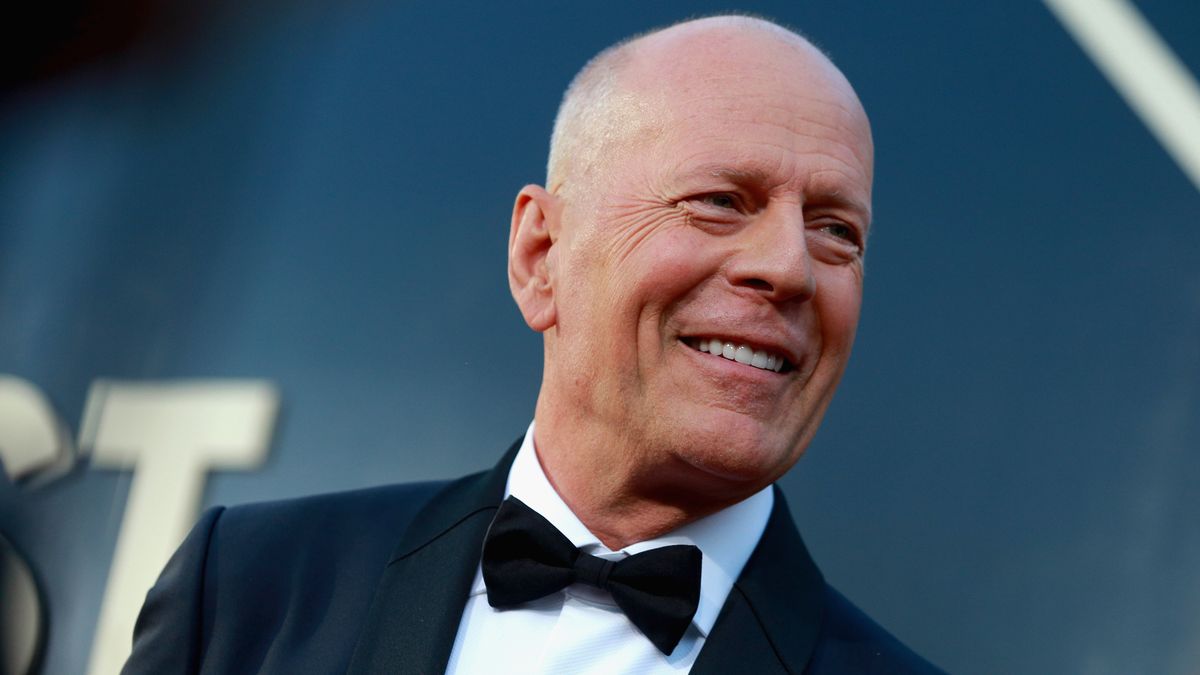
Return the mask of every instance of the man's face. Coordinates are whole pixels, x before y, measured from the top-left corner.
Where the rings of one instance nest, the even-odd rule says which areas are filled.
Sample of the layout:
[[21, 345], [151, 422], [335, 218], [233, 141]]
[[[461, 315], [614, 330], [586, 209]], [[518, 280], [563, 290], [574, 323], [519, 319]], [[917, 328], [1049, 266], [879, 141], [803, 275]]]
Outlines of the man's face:
[[859, 314], [863, 276], [863, 253], [870, 216], [872, 149], [866, 120], [847, 84], [827, 64], [765, 44], [730, 44], [719, 53], [628, 77], [649, 103], [656, 134], [610, 153], [587, 183], [568, 184], [564, 193], [561, 233], [548, 258], [557, 320], [548, 340], [548, 373], [582, 418], [607, 430], [648, 470], [676, 471], [680, 466], [725, 483], [765, 484], [779, 477], [800, 457], [819, 424], [849, 358]]

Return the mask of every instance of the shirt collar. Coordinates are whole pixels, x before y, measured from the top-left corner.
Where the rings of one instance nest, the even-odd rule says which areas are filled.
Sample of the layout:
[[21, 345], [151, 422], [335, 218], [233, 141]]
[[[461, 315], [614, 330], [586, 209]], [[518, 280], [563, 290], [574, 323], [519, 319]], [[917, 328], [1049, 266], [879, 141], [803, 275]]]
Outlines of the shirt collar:
[[[774, 499], [770, 486], [744, 500], [659, 537], [626, 546], [617, 553], [629, 555], [667, 545], [680, 544], [694, 544], [702, 551], [702, 567], [700, 600], [693, 622], [703, 636], [707, 637], [734, 583], [762, 535], [772, 510]], [[614, 553], [604, 546], [584, 525], [565, 503], [549, 482], [538, 460], [534, 442], [535, 423], [531, 423], [510, 470], [505, 496], [513, 495], [543, 516], [579, 548], [596, 556]], [[485, 592], [478, 574], [473, 592]]]

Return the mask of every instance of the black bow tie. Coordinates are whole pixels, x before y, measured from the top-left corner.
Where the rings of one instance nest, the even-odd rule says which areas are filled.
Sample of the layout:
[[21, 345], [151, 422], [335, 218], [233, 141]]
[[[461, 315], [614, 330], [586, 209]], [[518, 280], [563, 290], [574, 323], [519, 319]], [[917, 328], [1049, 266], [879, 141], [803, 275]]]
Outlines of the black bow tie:
[[500, 506], [486, 537], [482, 555], [482, 574], [486, 584], [489, 604], [498, 608], [516, 605], [540, 598], [579, 581], [608, 591], [632, 623], [663, 653], [669, 655], [683, 636], [698, 606], [702, 555], [697, 547], [690, 545], [671, 545], [642, 552], [614, 562], [581, 552], [545, 518], [514, 497], [509, 497]]

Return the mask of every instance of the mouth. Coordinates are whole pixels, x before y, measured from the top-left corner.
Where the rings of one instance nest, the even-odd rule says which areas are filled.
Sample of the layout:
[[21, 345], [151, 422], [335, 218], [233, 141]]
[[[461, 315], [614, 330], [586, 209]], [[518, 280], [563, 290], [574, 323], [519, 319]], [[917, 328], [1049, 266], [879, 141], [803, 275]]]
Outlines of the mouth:
[[706, 353], [758, 369], [780, 373], [789, 371], [793, 367], [784, 356], [769, 350], [756, 347], [748, 344], [710, 337], [689, 337], [680, 339], [685, 344], [697, 351]]

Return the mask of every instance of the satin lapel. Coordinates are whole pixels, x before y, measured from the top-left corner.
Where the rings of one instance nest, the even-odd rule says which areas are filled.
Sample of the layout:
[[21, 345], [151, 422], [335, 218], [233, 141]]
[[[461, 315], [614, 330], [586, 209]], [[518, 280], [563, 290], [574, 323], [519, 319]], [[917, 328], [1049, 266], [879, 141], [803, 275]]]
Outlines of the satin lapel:
[[770, 673], [802, 673], [817, 643], [821, 625], [824, 582], [822, 575], [811, 558], [794, 524], [781, 491], [776, 486], [774, 507], [763, 535], [735, 584], [691, 671], [695, 675], [737, 672]]
[[479, 560], [484, 536], [503, 495], [510, 466], [520, 445], [519, 440], [492, 471], [466, 477], [447, 486], [415, 518], [383, 573], [347, 673], [443, 673], [453, 646], [461, 616]]

